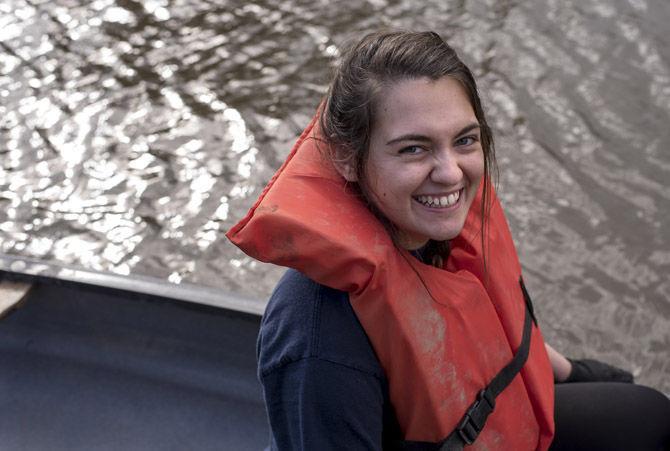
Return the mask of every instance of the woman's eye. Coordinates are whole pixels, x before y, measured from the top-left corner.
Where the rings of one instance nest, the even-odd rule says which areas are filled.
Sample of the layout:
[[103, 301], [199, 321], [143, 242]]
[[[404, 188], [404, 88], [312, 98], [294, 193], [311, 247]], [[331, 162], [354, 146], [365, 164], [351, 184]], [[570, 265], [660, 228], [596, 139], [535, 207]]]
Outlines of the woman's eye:
[[401, 155], [402, 154], [406, 154], [413, 155], [421, 153], [424, 149], [422, 147], [418, 146], [409, 146], [400, 150]]
[[467, 136], [459, 138], [456, 142], [456, 145], [463, 146], [469, 146], [475, 144], [478, 140], [479, 139], [475, 136]]

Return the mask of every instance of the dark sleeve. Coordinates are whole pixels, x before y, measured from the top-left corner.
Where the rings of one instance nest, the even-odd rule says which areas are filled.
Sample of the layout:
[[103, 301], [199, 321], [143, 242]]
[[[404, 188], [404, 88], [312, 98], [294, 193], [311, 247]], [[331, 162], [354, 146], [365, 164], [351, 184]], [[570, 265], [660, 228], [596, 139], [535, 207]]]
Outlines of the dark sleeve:
[[363, 329], [353, 311], [347, 294], [320, 285], [296, 271], [289, 270], [278, 284], [268, 304], [261, 326], [258, 343], [259, 378], [262, 384], [271, 430], [271, 448], [283, 450], [382, 450], [382, 437], [389, 404], [386, 378]]
[[376, 376], [344, 365], [317, 358], [306, 358], [278, 368], [261, 378], [265, 393], [273, 393], [266, 400], [269, 419], [273, 437], [272, 449], [287, 450], [382, 450], [383, 402], [382, 384]]

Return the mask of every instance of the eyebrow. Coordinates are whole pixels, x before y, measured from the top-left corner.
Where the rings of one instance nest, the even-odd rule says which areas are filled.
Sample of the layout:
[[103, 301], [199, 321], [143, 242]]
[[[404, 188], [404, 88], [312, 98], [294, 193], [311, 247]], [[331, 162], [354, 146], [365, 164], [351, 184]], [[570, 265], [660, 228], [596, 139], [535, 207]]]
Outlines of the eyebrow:
[[[386, 145], [392, 145], [404, 141], [412, 141], [427, 142], [432, 140], [428, 136], [417, 134], [410, 133], [411, 134], [402, 135], [387, 142]], [[473, 130], [481, 128], [478, 123], [473, 123], [466, 126], [458, 132], [455, 136], [458, 137]]]

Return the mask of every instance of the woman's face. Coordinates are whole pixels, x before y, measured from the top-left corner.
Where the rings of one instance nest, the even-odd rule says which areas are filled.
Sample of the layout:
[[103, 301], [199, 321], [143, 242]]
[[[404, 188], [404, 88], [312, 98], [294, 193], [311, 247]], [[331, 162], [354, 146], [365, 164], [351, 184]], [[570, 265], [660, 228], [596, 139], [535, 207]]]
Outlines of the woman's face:
[[466, 93], [458, 81], [447, 76], [437, 80], [423, 78], [400, 81], [387, 87], [380, 93], [371, 132], [369, 153], [365, 171], [373, 203], [398, 229], [398, 243], [406, 249], [416, 249], [426, 244], [429, 239], [441, 241], [453, 239], [460, 233], [484, 172], [484, 164], [479, 125]]

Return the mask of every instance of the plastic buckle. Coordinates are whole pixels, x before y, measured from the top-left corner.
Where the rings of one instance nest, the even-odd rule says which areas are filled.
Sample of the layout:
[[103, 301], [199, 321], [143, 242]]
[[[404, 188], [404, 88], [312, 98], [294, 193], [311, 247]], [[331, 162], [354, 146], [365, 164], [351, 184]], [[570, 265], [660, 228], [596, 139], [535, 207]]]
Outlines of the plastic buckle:
[[471, 445], [476, 439], [483, 428], [488, 417], [495, 407], [495, 399], [486, 389], [482, 389], [478, 394], [476, 400], [468, 409], [456, 429], [460, 437], [467, 445]]

